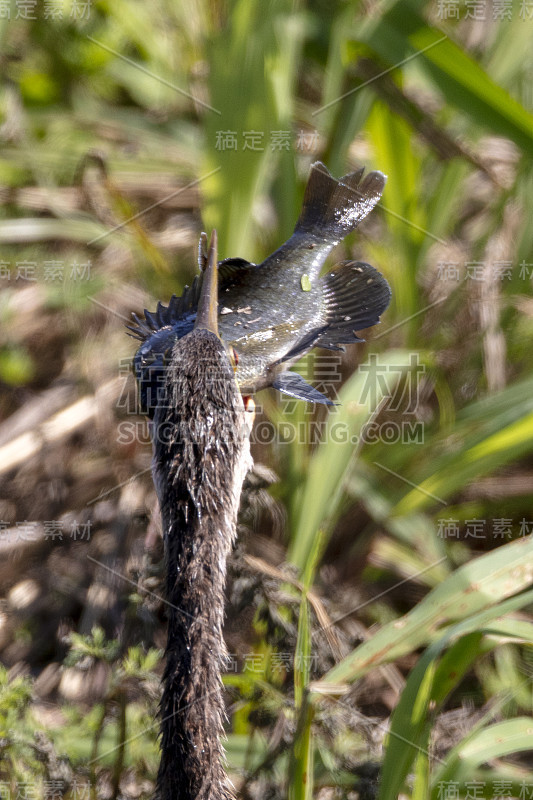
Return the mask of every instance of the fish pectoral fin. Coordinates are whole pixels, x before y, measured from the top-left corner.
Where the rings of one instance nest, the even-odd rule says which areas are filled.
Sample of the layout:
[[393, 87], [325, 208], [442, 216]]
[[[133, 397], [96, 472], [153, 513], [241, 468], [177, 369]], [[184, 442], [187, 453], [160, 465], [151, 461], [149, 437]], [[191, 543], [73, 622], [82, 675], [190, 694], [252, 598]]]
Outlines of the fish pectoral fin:
[[365, 262], [345, 261], [322, 278], [322, 292], [326, 313], [327, 328], [316, 340], [315, 346], [336, 350], [339, 345], [363, 341], [354, 333], [379, 323], [381, 314], [388, 308], [391, 297], [390, 287], [386, 279], [373, 267]]
[[292, 372], [283, 372], [276, 377], [272, 384], [274, 388], [283, 393], [296, 398], [310, 402], [331, 405], [336, 405], [324, 395], [305, 381], [299, 374]]
[[312, 330], [296, 342], [293, 347], [284, 354], [274, 365], [278, 364], [301, 357], [309, 350], [316, 345], [320, 337], [326, 332], [328, 327], [327, 325], [323, 325]]

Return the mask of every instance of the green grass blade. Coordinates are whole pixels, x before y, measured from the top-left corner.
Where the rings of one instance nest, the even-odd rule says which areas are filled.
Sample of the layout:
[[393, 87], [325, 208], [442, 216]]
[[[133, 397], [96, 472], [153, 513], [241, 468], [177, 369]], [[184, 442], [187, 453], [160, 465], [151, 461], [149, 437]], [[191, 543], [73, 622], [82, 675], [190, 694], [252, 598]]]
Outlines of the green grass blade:
[[529, 113], [486, 73], [482, 67], [441, 31], [428, 25], [416, 9], [415, 4], [402, 0], [392, 5], [384, 15], [363, 25], [347, 46], [347, 59], [357, 58], [362, 43], [369, 47], [388, 65], [393, 66], [408, 59], [417, 61], [417, 67], [433, 80], [449, 104], [459, 109], [472, 119], [476, 126], [482, 121], [483, 127], [505, 136], [515, 142], [527, 153], [533, 152], [533, 116]]
[[[455, 687], [478, 656], [488, 648], [482, 646], [482, 633], [473, 633], [463, 637], [452, 646], [439, 663], [437, 659], [441, 648], [430, 647], [418, 662], [409, 677], [399, 703], [392, 716], [390, 731], [388, 735], [383, 766], [379, 800], [393, 800], [401, 793], [406, 778], [415, 760], [419, 762], [418, 767], [422, 773], [417, 780], [425, 786], [427, 798], [428, 772], [422, 765], [428, 758], [429, 741], [434, 713], [451, 690]], [[424, 797], [420, 784], [416, 792]], [[427, 713], [431, 703], [433, 704], [431, 716]]]
[[448, 497], [478, 476], [485, 475], [506, 464], [521, 457], [531, 450], [533, 439], [533, 411], [524, 417], [467, 449], [462, 450], [449, 460], [445, 468], [440, 470], [421, 482], [402, 499], [393, 510], [393, 514], [404, 515], [423, 508], [434, 502], [431, 496], [441, 498]]
[[312, 724], [314, 713], [313, 707], [309, 702], [307, 693], [304, 698], [297, 728], [289, 772], [289, 790], [288, 794], [289, 800], [312, 800], [313, 796], [314, 772], [314, 744], [312, 730]]
[[522, 591], [531, 585], [533, 577], [533, 539], [521, 539], [499, 548], [462, 566], [441, 584], [430, 592], [419, 605], [403, 617], [386, 625], [370, 639], [358, 647], [325, 675], [319, 685], [313, 685], [318, 692], [326, 693], [341, 684], [352, 682], [380, 664], [389, 662], [432, 640], [439, 629], [453, 621], [465, 620], [473, 615], [491, 608], [501, 601]]
[[295, 207], [295, 175], [290, 152], [277, 151], [273, 145], [272, 135], [273, 131], [287, 131], [291, 136], [291, 123], [300, 47], [306, 30], [302, 17], [292, 12], [292, 5], [286, 0], [273, 0], [266, 15], [259, 0], [234, 3], [231, 25], [214, 36], [207, 50], [211, 104], [217, 111], [205, 113], [205, 155], [203, 175], [218, 168], [218, 172], [203, 182], [201, 188], [205, 201], [204, 217], [207, 228], [217, 227], [219, 234], [219, 251], [222, 256], [242, 256], [251, 260], [257, 257], [257, 235], [254, 229], [254, 205], [272, 183], [275, 167], [281, 153], [282, 190], [277, 192], [282, 201], [281, 227], [290, 232], [296, 220]]
[[385, 390], [378, 382], [374, 392], [368, 390], [369, 373], [358, 372], [341, 389], [339, 400], [341, 405], [329, 414], [324, 439], [311, 459], [308, 470], [308, 474], [299, 505], [297, 528], [289, 549], [288, 560], [303, 570], [311, 553], [315, 539], [321, 529], [327, 531], [329, 522], [335, 518], [342, 498], [345, 479], [350, 470], [362, 430], [382, 398], [384, 391], [392, 391], [401, 374], [401, 370], [409, 364], [408, 354], [403, 351], [390, 351], [379, 362], [392, 378]]
[[471, 780], [474, 770], [481, 765], [509, 754], [524, 751], [533, 750], [533, 723], [531, 717], [523, 717], [503, 721], [477, 731], [472, 735], [468, 736], [448, 754], [445, 765], [436, 771], [433, 779], [431, 796], [432, 800], [437, 800], [440, 791], [439, 784], [451, 781], [464, 786], [465, 782]]

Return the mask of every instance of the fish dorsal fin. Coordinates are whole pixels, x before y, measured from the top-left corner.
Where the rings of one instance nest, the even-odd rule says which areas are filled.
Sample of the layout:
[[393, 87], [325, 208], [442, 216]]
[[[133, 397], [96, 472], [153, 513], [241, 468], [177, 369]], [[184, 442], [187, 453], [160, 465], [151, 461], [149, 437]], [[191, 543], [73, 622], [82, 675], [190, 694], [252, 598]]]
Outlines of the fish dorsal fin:
[[331, 405], [336, 405], [324, 395], [305, 381], [303, 377], [297, 373], [293, 372], [281, 372], [273, 381], [272, 386], [281, 392], [290, 396], [309, 402]]
[[331, 349], [343, 349], [340, 345], [362, 340], [354, 333], [379, 323], [381, 314], [388, 308], [391, 297], [391, 289], [386, 279], [373, 267], [365, 262], [345, 261], [325, 275], [322, 279], [323, 291], [323, 299], [325, 303], [327, 328], [316, 338], [315, 346]]
[[[185, 287], [181, 296], [173, 295], [166, 307], [160, 301], [155, 312], [144, 310], [144, 320], [140, 319], [136, 314], [132, 314], [134, 324], [126, 326], [132, 336], [142, 341], [146, 340], [154, 332], [166, 326], [177, 326], [178, 338], [184, 335], [193, 329], [194, 321], [191, 317], [195, 314], [198, 305], [203, 279], [203, 273], [195, 277], [191, 285]], [[257, 267], [256, 265], [241, 258], [229, 258], [218, 262], [219, 294], [235, 281], [244, 270]], [[200, 261], [203, 257], [200, 243]]]

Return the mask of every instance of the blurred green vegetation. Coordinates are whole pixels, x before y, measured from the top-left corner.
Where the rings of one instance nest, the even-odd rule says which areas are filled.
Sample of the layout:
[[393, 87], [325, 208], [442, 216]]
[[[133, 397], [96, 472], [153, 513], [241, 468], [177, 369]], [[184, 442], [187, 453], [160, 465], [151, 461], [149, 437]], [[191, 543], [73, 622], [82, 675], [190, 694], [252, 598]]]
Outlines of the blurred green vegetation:
[[[285, 524], [275, 524], [262, 509], [245, 544], [257, 558], [248, 574], [242, 554], [236, 556], [233, 593], [252, 600], [253, 616], [237, 617], [240, 640], [228, 624], [230, 641], [257, 660], [224, 677], [228, 693], [228, 766], [241, 797], [352, 798], [533, 797], [532, 663], [533, 397], [530, 357], [533, 346], [533, 231], [528, 214], [533, 204], [533, 15], [527, 2], [469, 4], [452, 0], [398, 0], [381, 3], [268, 0], [180, 0], [30, 3], [23, 14], [15, 0], [0, 17], [0, 287], [0, 416], [3, 436], [34, 396], [63, 384], [99, 403], [94, 432], [83, 429], [71, 440], [48, 439], [55, 466], [42, 454], [9, 470], [0, 508], [7, 525], [80, 513], [139, 473], [144, 490], [140, 504], [112, 494], [113, 509], [94, 521], [99, 533], [126, 531], [141, 546], [151, 510], [148, 441], [121, 442], [122, 408], [99, 389], [116, 379], [135, 351], [122, 326], [130, 314], [179, 292], [195, 272], [195, 248], [200, 230], [218, 228], [221, 255], [259, 261], [287, 238], [297, 218], [309, 165], [320, 158], [337, 177], [361, 164], [389, 175], [382, 202], [357, 233], [338, 246], [334, 257], [363, 257], [382, 271], [392, 285], [393, 303], [365, 345], [354, 345], [334, 368], [333, 384], [318, 373], [325, 357], [310, 354], [298, 368], [338, 393], [340, 405], [326, 414], [262, 392], [255, 430], [275, 431], [274, 442], [255, 437], [254, 458], [278, 473], [268, 492]], [[32, 690], [54, 649], [31, 650], [39, 626], [15, 614], [0, 680], [0, 781], [14, 793], [16, 782], [34, 782], [35, 796], [51, 798], [50, 780], [63, 781], [56, 796], [73, 797], [86, 780], [94, 797], [150, 797], [157, 766], [156, 705], [163, 618], [145, 610], [146, 595], [125, 585], [118, 619], [101, 613], [98, 628], [86, 621], [90, 597], [52, 611], [72, 628], [54, 655], [68, 673], [102, 667], [108, 679], [97, 700], [75, 701], [54, 688], [48, 697], [60, 716], [48, 720]], [[124, 551], [112, 568], [138, 579]], [[17, 578], [5, 581], [8, 613], [10, 592]], [[228, 614], [243, 612], [235, 601]]]

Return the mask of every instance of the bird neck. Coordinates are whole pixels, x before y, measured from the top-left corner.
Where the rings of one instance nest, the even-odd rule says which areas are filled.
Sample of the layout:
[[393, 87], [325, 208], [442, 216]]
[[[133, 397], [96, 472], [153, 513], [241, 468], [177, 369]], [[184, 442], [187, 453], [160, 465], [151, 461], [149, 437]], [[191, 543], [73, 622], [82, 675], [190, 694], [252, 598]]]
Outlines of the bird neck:
[[161, 761], [157, 783], [157, 800], [229, 800], [233, 797], [224, 772], [220, 739], [224, 714], [221, 674], [226, 654], [222, 632], [226, 561], [236, 534], [236, 522], [242, 483], [249, 465], [249, 442], [245, 428], [242, 402], [224, 348], [214, 335], [195, 331], [176, 343], [167, 375], [164, 402], [157, 408], [154, 420], [154, 478], [161, 507], [167, 571], [168, 635], [161, 707]]

